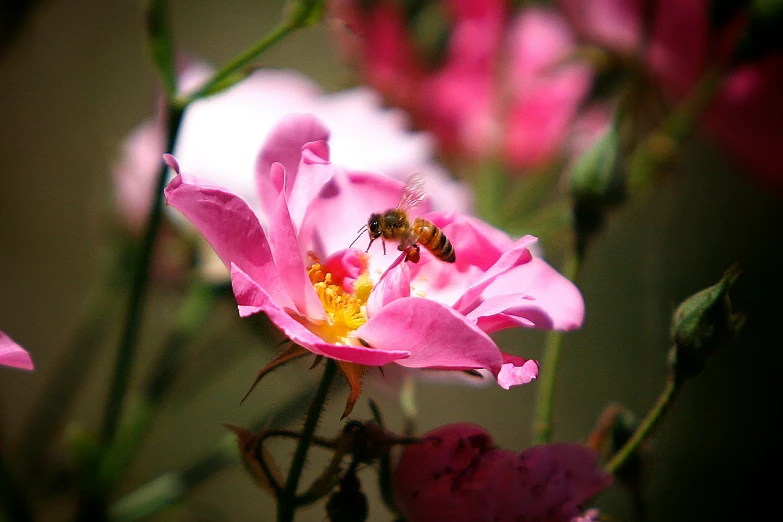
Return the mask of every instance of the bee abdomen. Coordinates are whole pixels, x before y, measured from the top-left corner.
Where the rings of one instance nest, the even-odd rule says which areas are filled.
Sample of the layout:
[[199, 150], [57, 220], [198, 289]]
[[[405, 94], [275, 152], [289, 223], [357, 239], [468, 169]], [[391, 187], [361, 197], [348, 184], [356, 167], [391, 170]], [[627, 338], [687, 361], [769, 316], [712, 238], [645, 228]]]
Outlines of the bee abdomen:
[[454, 249], [451, 243], [441, 229], [431, 222], [422, 218], [416, 218], [412, 227], [418, 237], [418, 242], [439, 259], [443, 261], [451, 263], [455, 262], [456, 257]]

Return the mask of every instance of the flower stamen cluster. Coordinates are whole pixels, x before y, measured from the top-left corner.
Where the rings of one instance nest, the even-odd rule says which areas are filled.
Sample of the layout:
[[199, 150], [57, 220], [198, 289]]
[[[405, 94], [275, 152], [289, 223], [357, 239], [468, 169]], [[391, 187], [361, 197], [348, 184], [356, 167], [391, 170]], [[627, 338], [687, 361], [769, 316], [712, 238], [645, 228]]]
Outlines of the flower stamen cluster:
[[365, 273], [357, 281], [353, 293], [345, 291], [336, 281], [332, 273], [326, 271], [322, 265], [316, 261], [308, 269], [308, 274], [317, 295], [324, 307], [327, 317], [327, 321], [321, 324], [309, 323], [310, 330], [328, 342], [340, 345], [359, 345], [359, 340], [349, 335], [367, 322], [366, 302], [372, 288], [372, 282]]

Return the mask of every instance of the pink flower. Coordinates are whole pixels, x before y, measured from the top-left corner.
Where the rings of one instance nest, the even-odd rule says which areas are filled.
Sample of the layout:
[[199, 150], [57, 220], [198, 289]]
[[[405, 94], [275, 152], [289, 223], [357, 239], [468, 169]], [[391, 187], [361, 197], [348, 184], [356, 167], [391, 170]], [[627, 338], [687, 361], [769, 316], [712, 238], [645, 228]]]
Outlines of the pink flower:
[[8, 366], [14, 368], [30, 371], [34, 369], [34, 365], [32, 359], [27, 351], [10, 338], [6, 333], [0, 330], [0, 365]]
[[520, 453], [494, 447], [491, 437], [482, 427], [462, 423], [443, 426], [426, 434], [419, 442], [406, 447], [393, 476], [395, 501], [407, 521], [491, 522], [497, 520], [543, 520], [554, 522], [575, 520], [593, 520], [594, 510], [579, 518], [585, 502], [611, 485], [612, 477], [597, 466], [595, 451], [583, 445], [562, 443], [534, 446]]
[[[504, 1], [468, 2], [455, 0], [441, 1], [450, 25], [448, 42], [442, 62], [436, 67], [427, 66], [400, 12], [390, 2], [379, 2], [368, 8], [352, 0], [333, 2], [333, 15], [352, 31], [352, 37], [342, 37], [341, 44], [348, 47], [348, 54], [364, 73], [366, 80], [391, 101], [408, 109], [419, 125], [433, 132], [446, 153], [476, 159], [499, 155], [514, 167], [536, 166], [553, 159], [567, 135], [568, 127], [590, 86], [591, 75], [588, 67], [573, 60], [574, 44], [568, 25], [553, 9], [529, 8], [512, 17]], [[383, 39], [378, 34], [389, 34], [395, 37]]]
[[[735, 20], [723, 28], [712, 27], [710, 21], [711, 3], [704, 0], [679, 1], [671, 0], [652, 2], [646, 1], [602, 0], [598, 2], [579, 0], [560, 0], [574, 28], [584, 37], [634, 59], [645, 67], [675, 102], [687, 97], [710, 69], [716, 67], [728, 70], [702, 120], [704, 131], [736, 158], [751, 168], [751, 172], [772, 187], [783, 190], [783, 162], [776, 150], [783, 139], [783, 99], [779, 94], [783, 89], [783, 53], [774, 50], [764, 57], [736, 65], [730, 63], [732, 52], [737, 42], [738, 28], [743, 20]], [[650, 16], [649, 35], [645, 40], [642, 30], [645, 14]]]
[[315, 354], [363, 366], [379, 366], [394, 362], [404, 367], [458, 370], [486, 369], [504, 388], [529, 382], [537, 376], [537, 362], [502, 353], [487, 333], [514, 326], [567, 329], [580, 327], [584, 314], [582, 296], [573, 284], [527, 250], [536, 240], [529, 235], [516, 241], [477, 219], [455, 212], [432, 212], [429, 200], [421, 205], [422, 216], [439, 226], [453, 244], [457, 258], [454, 264], [441, 261], [422, 248], [420, 263], [410, 265], [391, 243], [385, 256], [381, 241], [376, 241], [367, 252], [349, 247], [371, 214], [397, 206], [404, 184], [389, 177], [347, 169], [329, 162], [328, 129], [311, 115], [290, 115], [271, 132], [256, 161], [257, 194], [250, 202], [215, 184], [182, 172], [172, 156], [167, 160], [178, 174], [166, 189], [167, 202], [180, 210], [202, 233], [231, 273], [231, 278], [241, 317], [263, 312], [293, 343]]
[[[253, 175], [257, 152], [278, 120], [291, 112], [314, 113], [330, 126], [332, 155], [340, 163], [354, 169], [379, 172], [403, 181], [412, 172], [421, 172], [433, 188], [434, 203], [438, 205], [442, 199], [449, 202], [449, 208], [465, 210], [470, 207], [467, 190], [452, 180], [447, 172], [432, 161], [433, 143], [428, 134], [407, 132], [405, 116], [399, 111], [382, 109], [378, 95], [366, 87], [326, 94], [312, 81], [296, 72], [270, 69], [257, 71], [227, 91], [194, 103], [187, 109], [177, 138], [174, 153], [195, 175], [209, 180], [251, 201], [256, 200]], [[165, 145], [164, 126], [161, 114], [141, 125], [126, 139], [119, 159], [113, 168], [118, 205], [134, 228], [139, 228], [146, 218], [150, 197]], [[180, 79], [183, 90], [192, 89], [208, 77], [210, 70], [200, 63], [185, 68]]]

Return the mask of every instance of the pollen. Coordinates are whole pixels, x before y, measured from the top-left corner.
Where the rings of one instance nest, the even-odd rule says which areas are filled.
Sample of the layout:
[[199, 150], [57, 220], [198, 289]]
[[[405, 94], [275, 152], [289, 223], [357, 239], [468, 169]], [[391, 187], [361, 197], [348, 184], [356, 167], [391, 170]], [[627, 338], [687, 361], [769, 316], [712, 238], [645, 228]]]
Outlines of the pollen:
[[350, 334], [364, 324], [367, 320], [366, 310], [365, 306], [373, 285], [371, 279], [366, 274], [362, 274], [356, 281], [354, 285], [354, 293], [347, 292], [339, 285], [334, 282], [332, 274], [327, 271], [316, 261], [308, 270], [308, 274], [316, 292], [327, 314], [327, 322], [319, 325], [313, 325], [309, 328], [325, 341], [335, 344], [357, 344], [358, 340], [350, 337]]

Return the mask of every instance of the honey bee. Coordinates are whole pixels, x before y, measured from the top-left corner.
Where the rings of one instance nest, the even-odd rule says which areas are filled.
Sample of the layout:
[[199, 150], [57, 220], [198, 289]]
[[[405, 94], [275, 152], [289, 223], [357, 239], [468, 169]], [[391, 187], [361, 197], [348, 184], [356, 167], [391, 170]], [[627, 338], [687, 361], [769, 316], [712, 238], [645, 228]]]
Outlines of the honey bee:
[[452, 263], [456, 260], [454, 248], [442, 230], [429, 220], [418, 217], [411, 221], [408, 213], [421, 203], [425, 196], [423, 189], [424, 179], [418, 175], [414, 175], [409, 178], [404, 187], [401, 199], [397, 207], [389, 209], [382, 213], [373, 213], [368, 220], [367, 224], [359, 230], [360, 237], [366, 228], [370, 238], [367, 252], [376, 239], [381, 238], [385, 255], [385, 240], [399, 241], [398, 250], [406, 252], [406, 261], [418, 262], [420, 258], [420, 245], [425, 247], [437, 258], [445, 262]]

